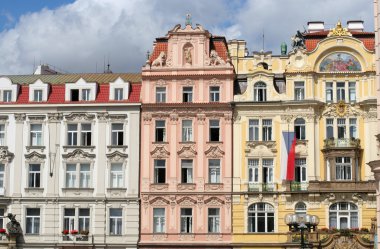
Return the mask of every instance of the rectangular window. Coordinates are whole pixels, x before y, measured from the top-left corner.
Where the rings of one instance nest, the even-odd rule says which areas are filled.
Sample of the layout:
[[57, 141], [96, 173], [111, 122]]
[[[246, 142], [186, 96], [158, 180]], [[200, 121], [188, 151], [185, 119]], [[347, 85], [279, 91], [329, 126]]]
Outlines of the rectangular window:
[[306, 158], [296, 158], [295, 161], [295, 181], [298, 182], [304, 182], [308, 181], [306, 179]]
[[5, 138], [5, 124], [0, 124], [0, 146], [4, 146], [6, 145]]
[[209, 121], [210, 129], [210, 141], [220, 141], [220, 131], [219, 120], [211, 120]]
[[166, 87], [156, 87], [156, 102], [159, 103], [165, 103], [166, 101]]
[[43, 91], [41, 90], [34, 90], [33, 93], [33, 101], [37, 102], [41, 102], [43, 98]]
[[41, 165], [39, 164], [29, 164], [29, 182], [28, 187], [31, 188], [39, 188], [40, 186], [41, 167]]
[[273, 159], [264, 159], [262, 160], [263, 168], [263, 182], [266, 183], [273, 183]]
[[192, 183], [193, 181], [193, 160], [183, 160], [185, 159], [181, 160], [181, 183]]
[[111, 124], [111, 144], [116, 146], [123, 145], [124, 145], [123, 141], [124, 139], [124, 135], [123, 124], [121, 123], [114, 123], [116, 124]]
[[82, 89], [82, 101], [89, 101], [90, 99], [90, 89]]
[[12, 100], [12, 91], [10, 90], [4, 90], [3, 95], [3, 102], [11, 102]]
[[192, 209], [190, 208], [181, 208], [181, 233], [192, 233]]
[[67, 133], [68, 140], [67, 145], [72, 146], [76, 146], [77, 144], [78, 125], [79, 124], [68, 124], [68, 135]]
[[326, 139], [329, 139], [334, 137], [334, 119], [329, 118], [327, 119], [326, 120]]
[[326, 102], [332, 102], [333, 100], [333, 83], [331, 82], [326, 82]]
[[356, 82], [349, 82], [349, 101], [352, 102], [356, 102]]
[[91, 175], [90, 168], [90, 164], [80, 164], [80, 188], [89, 188], [90, 186], [90, 178], [91, 180], [90, 173]]
[[262, 131], [263, 141], [271, 141], [272, 139], [272, 120], [267, 120], [266, 119], [262, 120], [263, 122]]
[[120, 208], [110, 208], [109, 222], [110, 228], [110, 235], [121, 235], [122, 233], [122, 209]]
[[165, 120], [156, 120], [156, 124], [155, 133], [156, 142], [164, 142], [165, 140]]
[[336, 160], [336, 180], [351, 180], [352, 178], [352, 167], [351, 158], [349, 157], [337, 157]]
[[341, 139], [346, 138], [346, 119], [342, 118], [338, 118], [340, 119], [337, 119], [338, 133], [338, 139]]
[[182, 142], [188, 142], [193, 141], [192, 134], [193, 136], [192, 127], [192, 120], [183, 120], [182, 123]]
[[4, 189], [5, 175], [5, 166], [4, 164], [0, 164], [0, 188]]
[[248, 159], [248, 170], [249, 182], [252, 183], [258, 183], [259, 181], [259, 160], [257, 159]]
[[183, 87], [183, 102], [192, 102], [193, 100], [193, 87]]
[[349, 125], [350, 125], [349, 129], [350, 133], [350, 138], [357, 138], [357, 119], [355, 118], [350, 118], [349, 121]]
[[120, 101], [123, 100], [123, 88], [115, 88], [114, 91], [114, 100]]
[[304, 100], [305, 96], [305, 89], [304, 82], [295, 82], [294, 89], [295, 100]]
[[220, 209], [218, 208], [209, 208], [208, 211], [208, 232], [211, 233], [219, 233], [220, 231]]
[[210, 88], [210, 102], [219, 102], [220, 100], [220, 87], [218, 86], [213, 86], [211, 87]]
[[164, 233], [165, 231], [165, 208], [153, 208], [153, 233]]
[[75, 208], [65, 208], [64, 210], [63, 227], [64, 230], [68, 230], [70, 231], [75, 229]]
[[250, 119], [249, 122], [249, 141], [258, 141], [259, 139], [259, 120], [257, 119]]
[[30, 127], [30, 145], [33, 146], [42, 146], [42, 124], [31, 124]]
[[89, 231], [90, 227], [90, 209], [86, 208], [82, 208], [78, 210], [80, 211], [79, 212], [78, 227], [79, 232], [84, 231]]
[[79, 89], [71, 89], [70, 93], [71, 101], [79, 101]]
[[123, 175], [123, 171], [122, 164], [120, 163], [113, 163], [111, 166], [110, 183], [111, 183], [110, 186], [112, 188], [122, 188], [124, 184], [123, 183], [123, 179], [124, 179]]
[[40, 224], [40, 209], [38, 208], [27, 208], [26, 211], [26, 234], [39, 234]]
[[0, 208], [0, 225], [3, 229], [5, 226], [4, 227], [4, 222], [5, 210], [2, 208]]
[[345, 101], [345, 82], [338, 82], [337, 85], [337, 101]]
[[77, 178], [76, 171], [76, 164], [67, 164], [66, 167], [66, 188], [75, 188], [76, 186], [76, 176]]
[[81, 145], [84, 146], [91, 146], [91, 124], [81, 124]]
[[155, 159], [154, 162], [154, 176], [155, 182], [153, 183], [166, 183], [166, 173], [165, 160]]
[[220, 159], [209, 159], [209, 183], [220, 183]]

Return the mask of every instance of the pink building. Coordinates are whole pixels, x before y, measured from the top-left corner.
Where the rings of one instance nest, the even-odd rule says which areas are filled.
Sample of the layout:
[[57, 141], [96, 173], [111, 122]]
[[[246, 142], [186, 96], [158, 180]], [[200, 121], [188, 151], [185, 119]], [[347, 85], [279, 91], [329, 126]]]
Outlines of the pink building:
[[141, 167], [141, 229], [140, 248], [185, 248], [189, 246], [201, 248], [227, 248], [231, 240], [231, 230], [232, 146], [232, 110], [234, 69], [229, 60], [225, 38], [212, 35], [199, 24], [194, 29], [187, 19], [187, 25], [183, 28], [178, 24], [164, 37], [156, 39], [153, 52], [142, 71]]

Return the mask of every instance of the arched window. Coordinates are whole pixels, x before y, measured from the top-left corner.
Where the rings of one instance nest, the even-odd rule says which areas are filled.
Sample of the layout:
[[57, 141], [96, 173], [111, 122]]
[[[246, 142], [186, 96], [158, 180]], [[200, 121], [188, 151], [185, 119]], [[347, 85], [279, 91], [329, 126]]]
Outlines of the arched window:
[[301, 118], [297, 118], [294, 122], [294, 130], [296, 135], [296, 139], [299, 140], [304, 140], [306, 139], [306, 135], [305, 120]]
[[330, 206], [329, 213], [329, 227], [332, 228], [342, 229], [353, 228], [358, 228], [358, 209], [356, 205], [351, 203], [344, 202], [340, 202], [334, 204]]
[[261, 102], [267, 101], [266, 100], [266, 93], [267, 89], [266, 88], [266, 84], [262, 82], [259, 82], [254, 85], [254, 101]]
[[272, 205], [265, 203], [257, 203], [250, 205], [248, 208], [248, 232], [274, 232], [274, 208]]
[[303, 202], [298, 202], [295, 206], [295, 213], [298, 214], [306, 215], [307, 211], [307, 208], [305, 203]]

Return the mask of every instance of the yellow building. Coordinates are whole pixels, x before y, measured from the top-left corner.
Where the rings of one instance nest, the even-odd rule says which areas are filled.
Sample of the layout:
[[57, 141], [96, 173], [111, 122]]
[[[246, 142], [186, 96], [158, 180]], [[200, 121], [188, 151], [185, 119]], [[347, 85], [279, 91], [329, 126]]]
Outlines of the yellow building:
[[[364, 31], [362, 21], [349, 21], [344, 28], [339, 21], [334, 29], [326, 30], [323, 22], [308, 22], [308, 31], [302, 34], [298, 32], [292, 39], [292, 50], [287, 54], [285, 44], [282, 44], [281, 55], [274, 55], [265, 51], [249, 53], [244, 40], [233, 40], [229, 42], [229, 50], [237, 75], [237, 93], [234, 98], [235, 120], [233, 130], [234, 145], [233, 152], [233, 244], [235, 248], [296, 248], [295, 237], [288, 234], [289, 229], [284, 220], [286, 214], [295, 213], [315, 215], [319, 217], [319, 228], [340, 229], [371, 228], [371, 219], [376, 216], [375, 186], [370, 168], [367, 163], [376, 159], [377, 145], [375, 136], [377, 127], [375, 68], [374, 33]], [[287, 163], [286, 158], [289, 149], [285, 142], [291, 141], [285, 137], [294, 134], [296, 135], [294, 181], [286, 180]], [[327, 248], [334, 248], [334, 244], [340, 241], [324, 239], [321, 243]], [[351, 243], [360, 243], [365, 248], [370, 245], [369, 240], [359, 238]]]

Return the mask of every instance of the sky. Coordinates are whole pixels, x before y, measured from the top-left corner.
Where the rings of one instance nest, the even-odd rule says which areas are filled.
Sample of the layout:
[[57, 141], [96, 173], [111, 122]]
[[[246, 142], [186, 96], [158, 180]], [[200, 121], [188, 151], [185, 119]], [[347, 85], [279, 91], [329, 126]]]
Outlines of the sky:
[[213, 34], [226, 36], [226, 40], [241, 39], [246, 41], [249, 52], [262, 50], [264, 34], [264, 50], [279, 54], [281, 42], [286, 42], [290, 49], [290, 38], [297, 30], [305, 31], [308, 21], [325, 21], [325, 28], [333, 28], [339, 19], [344, 26], [348, 20], [363, 20], [366, 31], [374, 31], [373, 0], [228, 0], [193, 0], [189, 1], [179, 0], [1, 0], [0, 11], [0, 75], [23, 74], [32, 74], [36, 66], [42, 63], [52, 65], [64, 73], [104, 72], [104, 65], [110, 63], [110, 67], [113, 72], [139, 72], [146, 59], [146, 52], [151, 50], [154, 39], [163, 36], [178, 23], [184, 26], [186, 14], [191, 13], [193, 25], [200, 24]]

